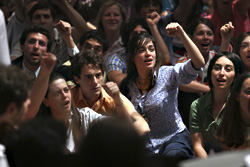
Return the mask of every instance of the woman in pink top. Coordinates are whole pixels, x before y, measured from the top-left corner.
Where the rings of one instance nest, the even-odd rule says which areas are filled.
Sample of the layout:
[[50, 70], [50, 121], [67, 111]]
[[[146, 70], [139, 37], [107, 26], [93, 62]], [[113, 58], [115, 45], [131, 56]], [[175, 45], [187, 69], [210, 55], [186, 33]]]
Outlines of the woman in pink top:
[[234, 31], [233, 37], [232, 44], [234, 44], [236, 39], [241, 33], [246, 32], [250, 30], [250, 23], [248, 11], [250, 7], [250, 1], [248, 0], [216, 0], [215, 3], [215, 8], [214, 12], [206, 17], [211, 20], [214, 25], [215, 31], [215, 37], [214, 44], [217, 45], [221, 45], [220, 27], [227, 23], [231, 21], [235, 28]]

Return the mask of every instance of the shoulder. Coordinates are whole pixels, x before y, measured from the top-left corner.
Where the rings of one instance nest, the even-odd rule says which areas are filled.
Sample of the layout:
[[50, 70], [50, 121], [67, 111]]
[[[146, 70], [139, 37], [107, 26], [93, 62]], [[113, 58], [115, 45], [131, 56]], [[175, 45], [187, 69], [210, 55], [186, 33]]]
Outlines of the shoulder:
[[90, 108], [86, 107], [82, 108], [79, 109], [78, 107], [78, 111], [79, 111], [82, 118], [83, 119], [92, 120], [105, 117], [106, 116], [100, 115], [102, 114], [97, 113]]
[[17, 58], [10, 63], [17, 65], [21, 67], [22, 65], [23, 60], [23, 56], [21, 56]]

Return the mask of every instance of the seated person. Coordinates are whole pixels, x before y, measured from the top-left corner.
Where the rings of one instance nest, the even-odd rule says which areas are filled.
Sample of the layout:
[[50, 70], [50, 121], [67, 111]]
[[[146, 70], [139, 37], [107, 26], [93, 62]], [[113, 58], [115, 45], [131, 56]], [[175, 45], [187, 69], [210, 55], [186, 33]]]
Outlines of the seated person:
[[73, 104], [78, 108], [88, 107], [94, 110], [95, 112], [106, 115], [117, 115], [121, 109], [123, 109], [128, 112], [130, 117], [133, 121], [134, 125], [141, 135], [145, 134], [149, 131], [148, 126], [145, 120], [137, 113], [132, 104], [126, 97], [119, 93], [112, 95], [109, 91], [108, 93], [106, 88], [108, 85], [113, 87], [114, 90], [120, 91], [116, 83], [110, 82], [104, 84], [103, 79], [105, 70], [105, 66], [104, 61], [101, 56], [92, 51], [82, 52], [80, 54], [73, 58], [71, 67], [72, 69], [72, 75], [74, 76], [74, 80], [77, 85], [71, 89]]

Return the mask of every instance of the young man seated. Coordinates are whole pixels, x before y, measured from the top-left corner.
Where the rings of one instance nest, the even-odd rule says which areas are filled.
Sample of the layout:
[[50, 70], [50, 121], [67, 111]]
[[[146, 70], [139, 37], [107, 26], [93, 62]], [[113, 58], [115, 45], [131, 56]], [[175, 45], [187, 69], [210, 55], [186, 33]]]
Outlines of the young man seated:
[[141, 135], [145, 135], [149, 132], [149, 128], [147, 123], [137, 112], [134, 108], [133, 104], [124, 96], [120, 93], [119, 95], [110, 96], [108, 92], [104, 91], [107, 84], [112, 84], [114, 89], [119, 89], [116, 83], [111, 82], [105, 83], [103, 81], [103, 77], [105, 70], [105, 65], [104, 61], [101, 56], [92, 51], [82, 52], [74, 57], [71, 63], [71, 67], [73, 76], [74, 76], [74, 80], [77, 85], [71, 89], [73, 104], [78, 108], [88, 107], [101, 114], [108, 115], [116, 115], [117, 111], [125, 108], [133, 121], [134, 126], [138, 130]]

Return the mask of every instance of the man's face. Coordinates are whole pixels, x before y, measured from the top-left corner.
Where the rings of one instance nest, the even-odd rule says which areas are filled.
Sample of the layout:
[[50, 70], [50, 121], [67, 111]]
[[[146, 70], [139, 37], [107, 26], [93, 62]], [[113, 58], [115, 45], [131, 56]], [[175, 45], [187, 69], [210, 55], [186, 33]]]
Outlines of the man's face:
[[40, 33], [29, 33], [27, 37], [25, 42], [24, 45], [21, 45], [21, 51], [23, 52], [24, 58], [24, 63], [27, 68], [30, 68], [30, 70], [35, 70], [40, 66], [40, 62], [43, 54], [46, 53], [47, 49], [48, 40], [46, 36]]
[[141, 17], [146, 18], [147, 16], [147, 14], [149, 14], [155, 11], [156, 12], [160, 14], [161, 10], [160, 12], [161, 8], [160, 10], [160, 4], [159, 4], [155, 2], [149, 2], [151, 3], [146, 3], [141, 7], [140, 14]]
[[86, 40], [85, 41], [82, 47], [82, 50], [85, 51], [91, 50], [100, 55], [103, 55], [103, 45], [101, 44], [96, 40], [92, 38]]
[[95, 97], [99, 97], [100, 95], [101, 90], [102, 86], [101, 85], [103, 82], [103, 78], [102, 71], [96, 67], [95, 68], [92, 64], [88, 64], [88, 65], [83, 66], [81, 71], [80, 78], [74, 76], [76, 83], [80, 85], [83, 95], [86, 99], [90, 97], [90, 98]]
[[42, 25], [47, 28], [50, 32], [53, 30], [54, 24], [53, 19], [51, 13], [52, 12], [48, 9], [44, 9], [40, 10], [36, 10], [33, 15], [32, 18], [31, 22], [32, 22], [33, 25]]

